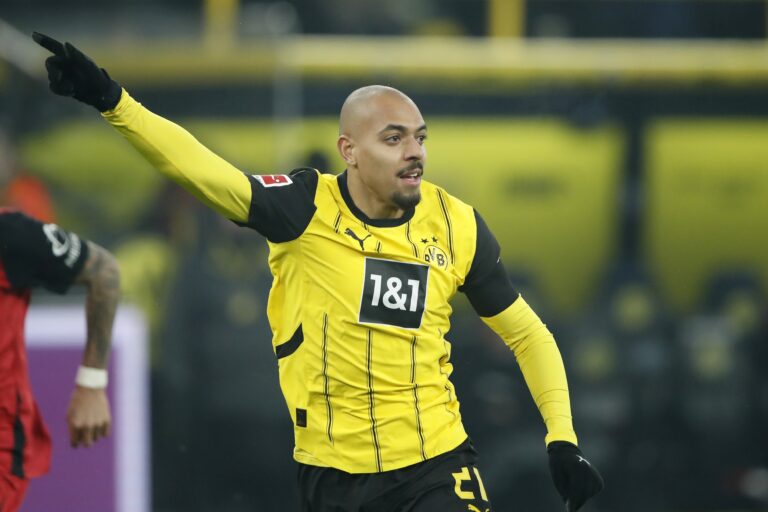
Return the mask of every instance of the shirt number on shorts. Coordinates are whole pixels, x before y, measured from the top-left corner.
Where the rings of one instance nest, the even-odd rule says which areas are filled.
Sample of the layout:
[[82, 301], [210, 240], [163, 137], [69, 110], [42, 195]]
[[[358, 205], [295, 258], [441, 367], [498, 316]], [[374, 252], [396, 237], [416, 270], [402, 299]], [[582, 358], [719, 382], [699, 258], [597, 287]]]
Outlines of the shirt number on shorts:
[[[474, 491], [466, 491], [462, 489], [462, 484], [465, 482], [471, 482], [472, 478], [468, 467], [463, 467], [460, 472], [452, 473], [455, 483], [454, 490], [457, 496], [463, 500], [475, 500], [476, 498]], [[478, 470], [474, 465], [472, 469], [476, 478], [477, 486], [480, 493], [480, 498], [487, 503], [488, 497]]]

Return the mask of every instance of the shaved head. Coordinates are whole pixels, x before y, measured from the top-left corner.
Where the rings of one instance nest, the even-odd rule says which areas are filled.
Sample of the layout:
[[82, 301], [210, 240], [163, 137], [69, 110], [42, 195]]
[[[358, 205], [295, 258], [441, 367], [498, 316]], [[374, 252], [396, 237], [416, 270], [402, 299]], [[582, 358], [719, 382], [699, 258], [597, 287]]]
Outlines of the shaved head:
[[388, 86], [378, 85], [370, 85], [355, 90], [347, 97], [342, 106], [340, 114], [339, 125], [339, 135], [354, 136], [355, 133], [365, 121], [378, 114], [376, 106], [384, 96], [388, 99], [399, 100], [409, 104], [418, 111], [418, 108], [412, 100], [405, 94], [399, 90]]
[[416, 104], [404, 93], [391, 87], [379, 85], [372, 85], [357, 89], [346, 98], [340, 113], [337, 149], [347, 165], [348, 187], [352, 199], [356, 206], [372, 219], [387, 218], [397, 218], [420, 201], [420, 186], [426, 155], [424, 144], [427, 128], [423, 118]]

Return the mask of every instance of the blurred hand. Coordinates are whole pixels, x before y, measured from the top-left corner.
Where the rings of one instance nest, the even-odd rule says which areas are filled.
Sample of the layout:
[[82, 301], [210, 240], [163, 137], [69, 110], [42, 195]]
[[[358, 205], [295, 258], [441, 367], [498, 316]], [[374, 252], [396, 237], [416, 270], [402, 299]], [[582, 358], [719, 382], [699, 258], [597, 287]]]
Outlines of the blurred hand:
[[547, 447], [550, 470], [555, 486], [565, 503], [567, 512], [575, 512], [588, 500], [602, 489], [604, 485], [603, 479], [599, 473], [583, 455], [579, 448], [569, 442], [561, 441], [553, 441]]
[[70, 435], [71, 447], [85, 446], [89, 447], [99, 439], [109, 435], [111, 424], [111, 418], [106, 390], [102, 389], [95, 389], [76, 386], [69, 403], [67, 414], [67, 419]]
[[62, 43], [48, 36], [37, 32], [33, 32], [32, 39], [54, 55], [47, 58], [45, 62], [51, 91], [58, 95], [73, 97], [82, 102], [95, 107], [102, 112], [113, 109], [119, 101], [122, 91], [121, 87], [113, 80], [109, 76], [103, 68], [99, 68], [93, 61], [70, 43]]

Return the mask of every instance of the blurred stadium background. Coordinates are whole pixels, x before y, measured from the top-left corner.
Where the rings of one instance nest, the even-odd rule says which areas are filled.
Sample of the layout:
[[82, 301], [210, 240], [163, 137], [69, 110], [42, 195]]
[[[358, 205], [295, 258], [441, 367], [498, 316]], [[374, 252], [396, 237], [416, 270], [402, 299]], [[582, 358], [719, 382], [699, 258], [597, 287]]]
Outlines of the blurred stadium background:
[[[122, 265], [126, 300], [145, 312], [150, 334], [152, 511], [242, 511], [295, 510], [291, 425], [279, 389], [264, 306], [270, 281], [264, 240], [219, 218], [164, 181], [90, 108], [51, 96], [43, 79], [43, 53], [27, 37], [33, 29], [76, 43], [150, 109], [183, 125], [210, 147], [248, 172], [273, 173], [308, 164], [333, 174], [344, 169], [334, 151], [337, 113], [346, 94], [360, 85], [382, 82], [402, 89], [418, 103], [430, 127], [426, 176], [477, 207], [502, 243], [504, 261], [524, 295], [555, 332], [569, 373], [576, 428], [584, 448], [604, 474], [608, 488], [587, 508], [593, 511], [714, 512], [768, 510], [768, 317], [768, 8], [763, 0], [298, 0], [273, 2], [241, 0], [134, 0], [130, 2], [4, 0], [0, 1], [0, 187], [4, 200], [81, 233], [116, 252]], [[467, 428], [480, 451], [486, 486], [498, 511], [549, 511], [561, 508], [548, 474], [542, 425], [511, 354], [457, 296], [453, 328], [454, 376]], [[55, 300], [38, 294], [36, 305]]]

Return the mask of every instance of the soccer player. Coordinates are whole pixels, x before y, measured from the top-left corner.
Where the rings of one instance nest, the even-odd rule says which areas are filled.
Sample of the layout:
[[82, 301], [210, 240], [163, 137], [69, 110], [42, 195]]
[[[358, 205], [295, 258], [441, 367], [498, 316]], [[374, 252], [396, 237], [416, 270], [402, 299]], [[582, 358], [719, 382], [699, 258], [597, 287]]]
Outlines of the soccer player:
[[81, 365], [76, 374], [75, 387], [68, 406], [67, 417], [71, 445], [88, 447], [109, 433], [111, 420], [107, 395], [107, 364], [112, 326], [119, 294], [118, 268], [111, 254], [94, 243], [81, 240], [76, 234], [64, 231], [54, 224], [44, 224], [17, 211], [0, 208], [0, 512], [14, 512], [20, 506], [31, 478], [45, 474], [50, 466], [51, 444], [49, 435], [31, 391], [23, 330], [32, 288], [42, 286], [56, 293], [65, 293], [72, 284], [84, 285], [87, 290], [86, 306], [87, 337]]
[[73, 45], [36, 33], [33, 39], [54, 54], [46, 60], [51, 91], [91, 104], [158, 169], [222, 215], [267, 237], [270, 249], [269, 264], [274, 277], [267, 307], [281, 387], [293, 422], [301, 508], [305, 511], [490, 511], [491, 505], [476, 462], [478, 457], [462, 424], [457, 397], [451, 381], [450, 345], [445, 339], [451, 312], [449, 300], [458, 290], [466, 294], [475, 310], [514, 352], [547, 428], [546, 443], [553, 479], [569, 510], [576, 510], [603, 487], [601, 476], [581, 454], [573, 428], [565, 371], [553, 336], [511, 285], [500, 259], [500, 248], [479, 213], [423, 178], [427, 127], [416, 105], [403, 92], [384, 86], [368, 86], [352, 92], [341, 108], [337, 148], [348, 168], [336, 177], [306, 167], [283, 175], [247, 175], [212, 153], [181, 127], [148, 111]]

